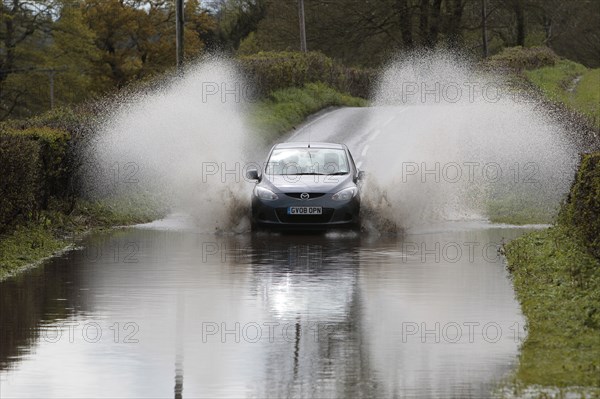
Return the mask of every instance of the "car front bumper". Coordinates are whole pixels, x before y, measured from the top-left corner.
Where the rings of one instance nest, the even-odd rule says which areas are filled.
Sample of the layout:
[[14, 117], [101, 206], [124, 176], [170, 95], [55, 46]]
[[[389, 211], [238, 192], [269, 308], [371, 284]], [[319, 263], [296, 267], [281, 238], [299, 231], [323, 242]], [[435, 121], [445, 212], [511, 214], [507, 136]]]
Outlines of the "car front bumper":
[[[342, 228], [358, 228], [360, 224], [359, 214], [360, 208], [360, 201], [358, 195], [347, 201], [334, 201], [329, 194], [314, 199], [304, 200], [293, 198], [283, 194], [279, 199], [270, 201], [262, 200], [255, 196], [252, 199], [252, 208], [253, 224], [259, 227], [273, 229], [296, 230], [322, 230]], [[292, 206], [313, 206], [322, 207], [323, 213], [320, 215], [287, 215], [287, 209]]]

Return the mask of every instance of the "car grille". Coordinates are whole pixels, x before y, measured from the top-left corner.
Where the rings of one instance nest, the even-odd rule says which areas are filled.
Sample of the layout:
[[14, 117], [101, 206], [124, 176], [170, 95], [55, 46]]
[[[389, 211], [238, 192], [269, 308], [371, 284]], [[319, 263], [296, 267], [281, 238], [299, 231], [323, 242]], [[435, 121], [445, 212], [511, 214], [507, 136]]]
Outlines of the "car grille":
[[276, 211], [277, 216], [282, 223], [328, 223], [331, 219], [334, 212], [334, 208], [322, 208], [322, 215], [287, 215], [287, 208], [277, 208]]
[[[310, 199], [321, 197], [325, 195], [325, 193], [308, 193], [310, 196], [309, 200]], [[287, 196], [298, 199], [302, 199], [300, 197], [302, 193], [285, 193]]]

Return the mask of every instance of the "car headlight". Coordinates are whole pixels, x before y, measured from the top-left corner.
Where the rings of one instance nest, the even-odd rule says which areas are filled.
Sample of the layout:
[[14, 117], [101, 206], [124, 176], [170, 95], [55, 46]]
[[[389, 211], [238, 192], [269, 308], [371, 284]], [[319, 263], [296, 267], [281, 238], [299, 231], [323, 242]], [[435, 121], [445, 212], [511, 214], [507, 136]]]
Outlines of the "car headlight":
[[358, 193], [358, 189], [355, 187], [349, 187], [338, 192], [332, 196], [332, 199], [335, 200], [340, 201], [344, 201], [352, 199]]
[[267, 201], [279, 199], [278, 198], [277, 194], [266, 188], [257, 186], [255, 189], [254, 194], [259, 198], [263, 200], [267, 200], [269, 200]]

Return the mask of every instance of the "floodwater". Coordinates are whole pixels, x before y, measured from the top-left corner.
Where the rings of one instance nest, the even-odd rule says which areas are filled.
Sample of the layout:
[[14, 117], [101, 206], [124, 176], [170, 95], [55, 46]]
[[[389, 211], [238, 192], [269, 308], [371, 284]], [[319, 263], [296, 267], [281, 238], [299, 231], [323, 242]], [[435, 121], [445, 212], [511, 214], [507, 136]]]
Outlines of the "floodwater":
[[222, 236], [201, 233], [184, 224], [186, 216], [180, 215], [165, 221], [90, 236], [82, 243], [85, 249], [73, 251], [0, 284], [1, 317], [0, 397], [310, 397], [331, 398], [354, 397], [478, 397], [491, 396], [516, 365], [524, 324], [498, 245], [529, 230], [480, 222], [449, 222], [425, 229], [409, 231], [402, 238], [343, 233], [304, 235], [247, 234]]

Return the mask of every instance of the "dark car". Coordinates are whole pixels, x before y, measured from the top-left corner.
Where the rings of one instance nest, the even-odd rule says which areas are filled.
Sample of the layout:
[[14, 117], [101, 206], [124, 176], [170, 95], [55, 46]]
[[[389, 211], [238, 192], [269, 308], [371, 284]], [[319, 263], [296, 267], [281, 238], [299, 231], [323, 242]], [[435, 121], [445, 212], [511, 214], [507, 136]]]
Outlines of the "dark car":
[[252, 220], [253, 228], [273, 228], [297, 230], [323, 230], [335, 228], [359, 228], [360, 194], [360, 185], [363, 175], [357, 168], [351, 154], [346, 145], [330, 143], [306, 143], [292, 142], [278, 144], [273, 147], [262, 170], [251, 169], [246, 173], [249, 179], [257, 181], [252, 194]]

